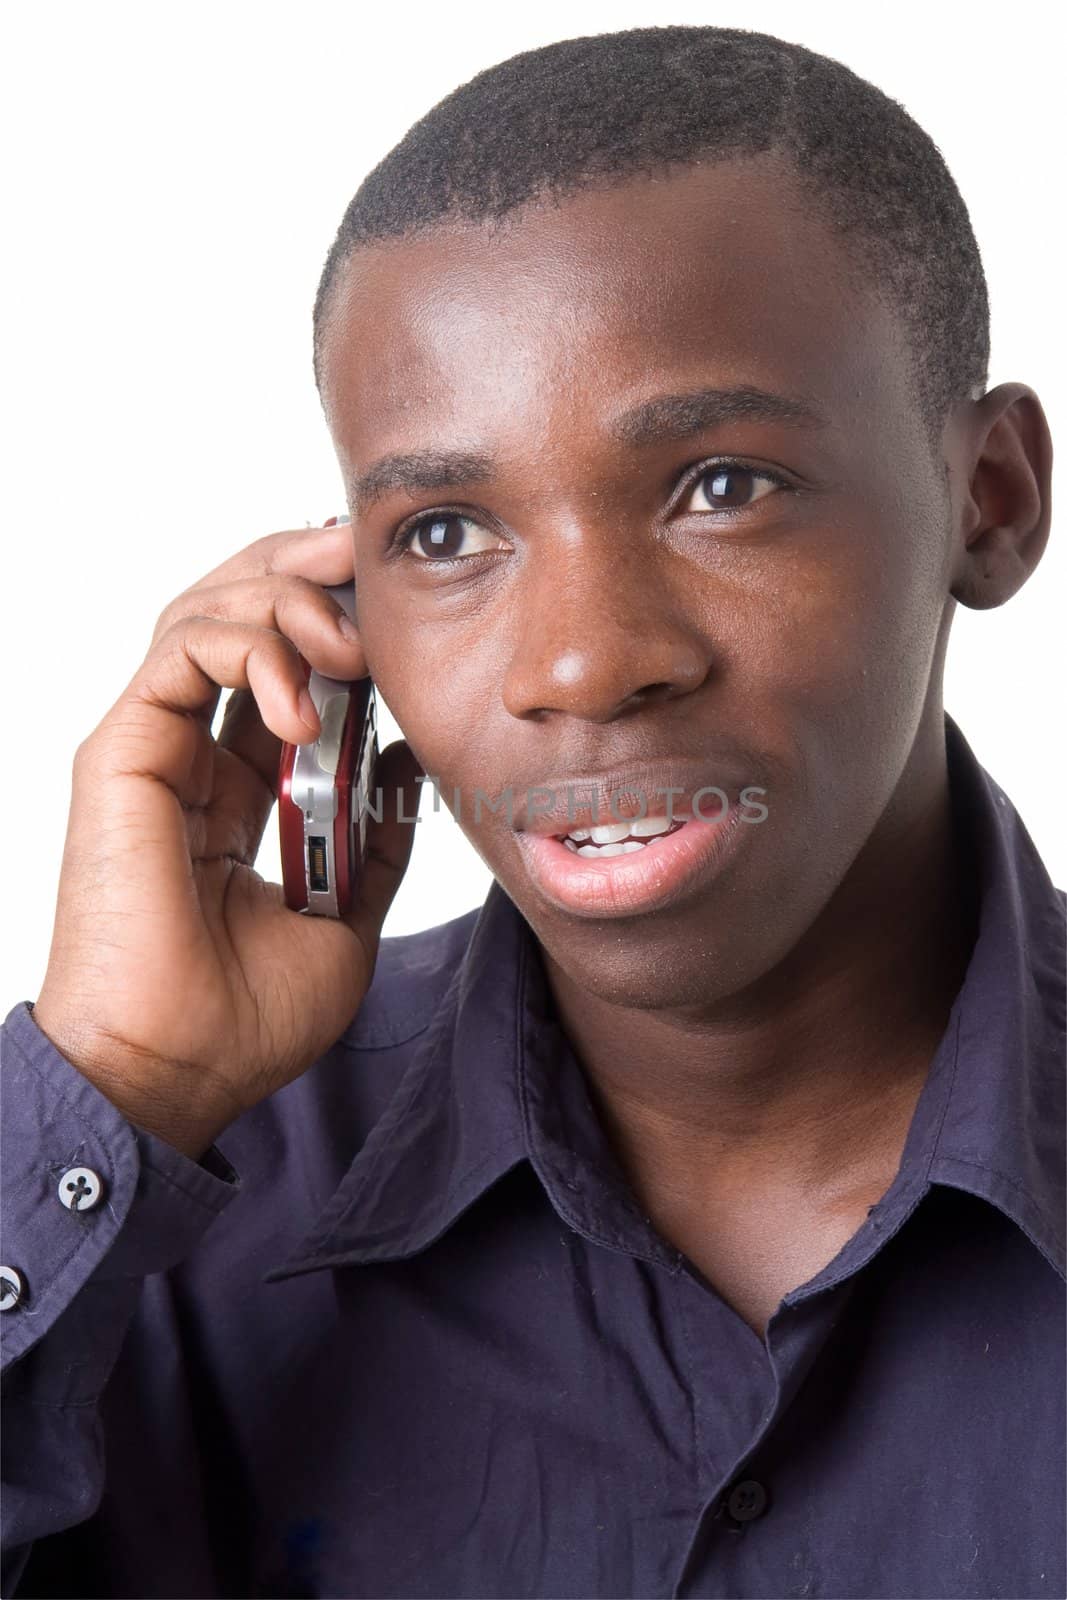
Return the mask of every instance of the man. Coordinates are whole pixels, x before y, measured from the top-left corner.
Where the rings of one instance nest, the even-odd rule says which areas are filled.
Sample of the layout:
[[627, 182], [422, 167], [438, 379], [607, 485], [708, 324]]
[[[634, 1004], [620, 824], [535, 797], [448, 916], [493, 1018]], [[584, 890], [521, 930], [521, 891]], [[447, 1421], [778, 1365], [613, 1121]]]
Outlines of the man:
[[[4, 1028], [16, 1224], [5, 1244], [10, 1340], [5, 1594], [1025, 1596], [1064, 1592], [1063, 905], [1014, 809], [942, 710], [942, 668], [955, 605], [1001, 605], [1033, 572], [1048, 537], [1051, 445], [1038, 397], [1018, 382], [988, 392], [985, 283], [965, 208], [935, 148], [897, 105], [837, 64], [761, 34], [674, 26], [565, 41], [490, 68], [435, 107], [366, 180], [345, 215], [315, 302], [316, 376], [348, 492], [351, 529], [266, 541], [226, 563], [167, 608], [145, 667], [80, 755], [53, 952], [37, 1006], [15, 1006]], [[375, 939], [411, 843], [394, 816], [375, 836], [368, 904], [343, 928], [296, 918], [251, 874], [281, 737], [297, 738], [295, 643], [320, 669], [373, 678], [407, 737], [382, 768], [408, 795], [429, 774], [497, 879], [482, 909], [414, 937]], [[356, 579], [358, 629], [343, 646], [318, 585], [342, 580], [342, 546]], [[115, 815], [162, 899], [144, 909], [100, 823]], [[206, 732], [220, 683], [240, 690], [214, 756]]]

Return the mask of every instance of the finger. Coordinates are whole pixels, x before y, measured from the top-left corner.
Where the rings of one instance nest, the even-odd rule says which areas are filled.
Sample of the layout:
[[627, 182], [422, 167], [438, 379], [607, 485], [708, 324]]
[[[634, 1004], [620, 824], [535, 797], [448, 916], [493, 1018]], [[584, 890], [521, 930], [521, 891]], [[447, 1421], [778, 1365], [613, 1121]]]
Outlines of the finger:
[[222, 855], [254, 868], [275, 800], [270, 789], [253, 769], [227, 750], [214, 750], [214, 776], [208, 803], [198, 810], [187, 809], [186, 816], [190, 855], [194, 858], [216, 860]]
[[216, 742], [219, 762], [227, 764], [224, 781], [215, 787], [214, 820], [227, 838], [241, 839], [241, 851], [232, 846], [232, 853], [250, 865], [254, 863], [279, 792], [279, 770], [282, 742], [264, 723], [251, 690], [235, 689], [230, 696]]
[[294, 643], [273, 630], [246, 623], [196, 617], [176, 623], [154, 646], [121, 696], [85, 743], [105, 755], [111, 771], [155, 776], [168, 785], [188, 804], [197, 804], [197, 783], [203, 780], [203, 729], [196, 716], [216, 701], [220, 687], [251, 689], [264, 723], [277, 737], [295, 743], [308, 742], [320, 731], [317, 716], [312, 727], [302, 719], [300, 695], [306, 692], [304, 670]]
[[[216, 741], [219, 747], [231, 753], [247, 765], [269, 792], [271, 805], [277, 798], [279, 765], [283, 741], [264, 722], [253, 693], [246, 689], [235, 689], [229, 698]], [[303, 742], [311, 742], [312, 734], [307, 729]]]
[[215, 745], [220, 781], [215, 783], [210, 814], [205, 817], [204, 854], [219, 854], [223, 850], [250, 866], [254, 865], [268, 823], [279, 793], [279, 767], [283, 743], [264, 723], [252, 691], [237, 688], [230, 694]]
[[186, 618], [201, 617], [246, 622], [276, 631], [292, 641], [306, 661], [327, 676], [350, 681], [366, 676], [367, 669], [358, 632], [353, 639], [347, 612], [319, 584], [304, 577], [271, 575], [232, 580], [224, 584], [190, 589], [180, 594], [167, 605], [157, 621], [152, 640], [152, 648], [172, 626]]
[[190, 585], [190, 589], [208, 587], [242, 578], [269, 575], [273, 573], [303, 576], [321, 585], [336, 585], [350, 580], [354, 574], [353, 541], [352, 530], [347, 521], [317, 528], [289, 529], [263, 536], [235, 553]]
[[360, 939], [371, 965], [375, 959], [383, 923], [407, 868], [414, 842], [422, 769], [406, 741], [398, 740], [380, 754], [371, 779], [371, 797], [376, 803], [379, 791], [381, 796], [381, 818], [368, 817], [367, 848], [357, 902], [344, 920]]

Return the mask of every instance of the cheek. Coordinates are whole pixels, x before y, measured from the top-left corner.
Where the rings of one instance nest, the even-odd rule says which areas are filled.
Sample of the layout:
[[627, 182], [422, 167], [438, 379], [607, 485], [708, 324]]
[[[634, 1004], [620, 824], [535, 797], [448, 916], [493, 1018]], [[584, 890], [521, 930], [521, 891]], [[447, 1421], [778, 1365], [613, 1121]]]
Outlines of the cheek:
[[837, 818], [840, 838], [863, 838], [875, 824], [907, 764], [938, 673], [938, 651], [948, 596], [947, 541], [931, 523], [872, 520], [869, 505], [851, 521], [812, 530], [812, 545], [798, 548], [778, 582], [750, 593], [746, 638], [737, 645], [750, 666], [738, 712], [780, 750], [789, 751], [799, 811], [814, 817]]
[[928, 688], [948, 593], [947, 540], [924, 520], [873, 519], [869, 505], [819, 525], [771, 559], [763, 551], [760, 573], [744, 586], [736, 648], [747, 659], [749, 687], [803, 717], [834, 722], [872, 716], [876, 720], [920, 706]]
[[502, 640], [506, 635], [494, 614], [442, 605], [440, 597], [387, 595], [368, 584], [360, 620], [368, 665], [377, 688], [422, 766], [448, 789], [492, 782], [500, 762], [499, 727]]

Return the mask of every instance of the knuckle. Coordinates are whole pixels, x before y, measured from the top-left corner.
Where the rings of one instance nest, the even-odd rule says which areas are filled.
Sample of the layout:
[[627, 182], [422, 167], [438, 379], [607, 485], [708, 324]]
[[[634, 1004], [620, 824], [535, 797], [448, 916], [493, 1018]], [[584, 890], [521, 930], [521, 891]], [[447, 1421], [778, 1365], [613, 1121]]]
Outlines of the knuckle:
[[153, 642], [159, 638], [168, 631], [172, 624], [174, 619], [176, 600], [172, 600], [163, 609], [157, 618], [153, 631]]
[[287, 671], [292, 671], [297, 664], [299, 653], [297, 645], [287, 634], [271, 629], [260, 629], [259, 645], [277, 661], [283, 662]]
[[185, 591], [170, 601], [158, 618], [153, 639], [157, 640], [172, 632], [179, 623], [192, 623], [200, 616], [214, 619], [223, 618], [227, 615], [226, 603], [214, 590], [193, 588]]
[[190, 618], [227, 619], [231, 609], [227, 599], [227, 592], [224, 587], [220, 589], [203, 589], [190, 596], [189, 609], [183, 614]]
[[286, 599], [314, 600], [319, 590], [319, 586], [309, 579], [299, 574], [275, 574], [274, 579], [280, 595]]
[[90, 776], [97, 770], [102, 748], [102, 742], [108, 736], [106, 719], [80, 741], [74, 752], [71, 765], [72, 781], [78, 783]]
[[274, 595], [274, 611], [279, 625], [287, 634], [290, 629], [307, 627], [310, 619], [317, 619], [332, 612], [333, 604], [320, 585], [302, 576], [293, 576], [282, 579]]
[[181, 638], [188, 629], [189, 617], [181, 615], [176, 608], [176, 601], [162, 613], [153, 638], [153, 652], [166, 653], [177, 646]]

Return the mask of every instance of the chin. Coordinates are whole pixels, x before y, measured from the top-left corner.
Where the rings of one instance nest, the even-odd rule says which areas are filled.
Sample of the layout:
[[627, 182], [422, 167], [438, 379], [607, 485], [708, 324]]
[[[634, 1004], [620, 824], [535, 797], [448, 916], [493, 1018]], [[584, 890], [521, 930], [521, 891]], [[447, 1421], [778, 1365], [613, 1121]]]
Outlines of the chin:
[[[678, 917], [669, 927], [664, 919], [638, 918], [629, 923], [584, 921], [566, 928], [532, 917], [528, 908], [521, 908], [546, 953], [578, 988], [606, 1004], [639, 1011], [689, 1010], [698, 1015], [744, 986], [761, 964], [752, 952], [747, 960], [736, 939], [717, 917], [703, 929], [690, 907], [690, 928]], [[651, 923], [655, 919], [661, 924], [654, 932]]]

